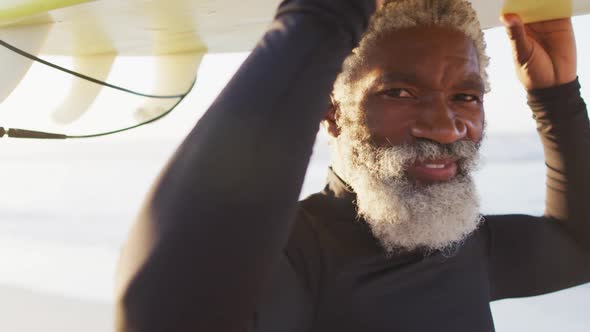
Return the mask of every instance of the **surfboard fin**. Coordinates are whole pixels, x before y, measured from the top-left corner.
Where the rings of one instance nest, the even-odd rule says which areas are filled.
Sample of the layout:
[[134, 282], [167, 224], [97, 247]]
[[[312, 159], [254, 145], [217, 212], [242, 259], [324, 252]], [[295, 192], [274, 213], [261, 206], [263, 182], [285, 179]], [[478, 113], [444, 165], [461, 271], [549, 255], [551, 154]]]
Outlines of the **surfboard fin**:
[[[57, 123], [62, 125], [66, 124], [70, 124], [79, 119], [92, 105], [104, 87], [98, 84], [85, 80], [79, 79], [75, 79], [66, 99], [57, 109], [52, 115], [52, 119]], [[106, 81], [110, 73], [117, 54], [107, 54], [105, 55], [87, 56], [74, 58], [74, 71], [91, 77], [101, 81]]]
[[[33, 60], [21, 56], [5, 48], [0, 48], [0, 63], [3, 69], [0, 78], [0, 103], [2, 103], [17, 87], [28, 72], [33, 64]], [[48, 26], [30, 28], [10, 29], [0, 30], [0, 39], [14, 40], [17, 47], [29, 50], [32, 54], [39, 54], [47, 38], [50, 27]]]

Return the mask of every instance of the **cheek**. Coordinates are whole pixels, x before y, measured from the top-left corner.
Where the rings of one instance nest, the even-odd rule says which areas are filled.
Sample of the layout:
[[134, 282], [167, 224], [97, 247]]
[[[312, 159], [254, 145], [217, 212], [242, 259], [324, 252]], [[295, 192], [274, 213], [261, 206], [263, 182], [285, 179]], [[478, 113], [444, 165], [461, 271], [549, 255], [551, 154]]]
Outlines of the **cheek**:
[[365, 114], [368, 127], [375, 143], [382, 146], [396, 145], [409, 142], [411, 138], [410, 132], [412, 127], [416, 120], [415, 118], [417, 113], [413, 108], [406, 106], [395, 106], [397, 107], [386, 106], [378, 103], [374, 103], [365, 108]]
[[463, 122], [467, 128], [467, 139], [472, 141], [477, 142], [481, 141], [483, 137], [485, 128], [485, 113], [482, 107], [479, 111], [471, 112], [464, 114], [459, 115], [463, 121]]

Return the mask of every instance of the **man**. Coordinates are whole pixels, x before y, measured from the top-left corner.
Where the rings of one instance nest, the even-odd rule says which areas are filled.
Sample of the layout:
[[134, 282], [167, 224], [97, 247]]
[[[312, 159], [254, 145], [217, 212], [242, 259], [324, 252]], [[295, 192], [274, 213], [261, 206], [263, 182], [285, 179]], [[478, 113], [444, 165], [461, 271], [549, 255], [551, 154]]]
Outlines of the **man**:
[[[163, 175], [130, 239], [122, 260], [119, 287], [120, 302], [118, 328], [124, 331], [494, 331], [489, 302], [502, 298], [538, 295], [590, 281], [590, 209], [584, 201], [590, 192], [590, 156], [590, 127], [576, 78], [575, 44], [570, 20], [523, 25], [516, 15], [504, 17], [514, 48], [518, 76], [529, 93], [529, 101], [543, 141], [548, 168], [547, 211], [545, 216], [481, 216], [470, 172], [477, 163], [477, 151], [484, 133], [483, 96], [487, 89], [485, 44], [474, 12], [464, 0], [388, 0], [367, 25], [375, 4], [364, 0], [285, 0], [271, 29], [186, 140]], [[317, 129], [321, 118], [332, 136], [333, 166], [326, 190], [296, 204]]]

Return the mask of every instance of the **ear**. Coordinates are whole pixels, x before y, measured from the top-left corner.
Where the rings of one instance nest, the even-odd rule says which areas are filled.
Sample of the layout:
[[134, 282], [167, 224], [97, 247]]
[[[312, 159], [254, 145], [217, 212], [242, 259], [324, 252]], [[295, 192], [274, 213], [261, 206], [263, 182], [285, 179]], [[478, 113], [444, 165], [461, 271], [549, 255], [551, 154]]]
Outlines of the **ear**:
[[338, 102], [334, 99], [332, 95], [330, 97], [330, 104], [327, 112], [324, 117], [322, 121], [327, 130], [329, 135], [335, 138], [340, 135], [340, 130], [338, 126], [336, 121], [338, 114], [339, 110], [339, 106]]

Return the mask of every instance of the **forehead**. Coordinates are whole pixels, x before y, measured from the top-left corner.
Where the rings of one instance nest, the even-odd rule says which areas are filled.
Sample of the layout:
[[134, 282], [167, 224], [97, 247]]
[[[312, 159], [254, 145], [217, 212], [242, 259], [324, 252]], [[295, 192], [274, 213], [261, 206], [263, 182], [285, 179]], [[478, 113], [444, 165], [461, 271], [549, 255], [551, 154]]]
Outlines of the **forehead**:
[[367, 71], [373, 77], [391, 73], [423, 80], [441, 83], [446, 80], [457, 78], [480, 76], [479, 58], [474, 42], [467, 36], [461, 32], [449, 28], [434, 26], [421, 26], [396, 30], [388, 33], [375, 40], [373, 46], [368, 50], [366, 59]]

